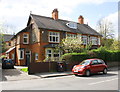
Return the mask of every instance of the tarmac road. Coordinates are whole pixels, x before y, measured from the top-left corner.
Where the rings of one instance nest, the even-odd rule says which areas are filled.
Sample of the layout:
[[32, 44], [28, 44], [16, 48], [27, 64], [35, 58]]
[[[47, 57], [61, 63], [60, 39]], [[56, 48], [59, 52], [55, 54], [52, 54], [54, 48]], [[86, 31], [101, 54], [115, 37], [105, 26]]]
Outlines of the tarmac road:
[[7, 81], [3, 81], [2, 84], [2, 89], [5, 90], [118, 90], [118, 71], [109, 71], [107, 75], [100, 74], [89, 76], [91, 77], [78, 77], [73, 75], [65, 76], [55, 77], [45, 78], [33, 79], [29, 80]]

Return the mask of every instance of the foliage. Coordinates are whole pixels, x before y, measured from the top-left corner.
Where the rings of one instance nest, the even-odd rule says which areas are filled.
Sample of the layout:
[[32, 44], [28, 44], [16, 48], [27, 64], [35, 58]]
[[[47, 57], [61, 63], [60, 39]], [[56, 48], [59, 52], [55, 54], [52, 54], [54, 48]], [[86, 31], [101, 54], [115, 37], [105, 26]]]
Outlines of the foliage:
[[85, 49], [83, 44], [82, 46], [82, 42], [81, 39], [77, 38], [65, 38], [63, 39], [62, 39], [61, 43], [59, 45], [56, 49], [59, 49], [65, 52], [66, 53], [71, 53], [75, 52], [78, 53], [86, 51], [90, 49], [91, 48], [91, 44], [87, 45], [86, 45]]
[[92, 58], [96, 58], [103, 59], [105, 61], [110, 61], [108, 62], [113, 61], [120, 61], [120, 57], [117, 56], [120, 56], [120, 51], [118, 50], [113, 50], [115, 51], [106, 49], [106, 47], [101, 47], [95, 50], [92, 50], [87, 53], [71, 53], [65, 54], [60, 58], [64, 60], [65, 60], [65, 61], [70, 63], [73, 62], [80, 62], [86, 59]]
[[21, 71], [26, 72], [28, 72], [28, 68], [22, 68]]

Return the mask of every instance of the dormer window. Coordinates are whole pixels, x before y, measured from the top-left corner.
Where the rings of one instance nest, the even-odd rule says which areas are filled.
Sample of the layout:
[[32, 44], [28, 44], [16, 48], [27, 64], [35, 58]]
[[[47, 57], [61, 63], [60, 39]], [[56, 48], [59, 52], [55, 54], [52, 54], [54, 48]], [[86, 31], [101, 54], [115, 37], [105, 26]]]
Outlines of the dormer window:
[[66, 24], [69, 28], [77, 29], [77, 23], [73, 22], [70, 22]]
[[27, 34], [23, 34], [23, 44], [28, 44], [29, 42], [29, 35]]

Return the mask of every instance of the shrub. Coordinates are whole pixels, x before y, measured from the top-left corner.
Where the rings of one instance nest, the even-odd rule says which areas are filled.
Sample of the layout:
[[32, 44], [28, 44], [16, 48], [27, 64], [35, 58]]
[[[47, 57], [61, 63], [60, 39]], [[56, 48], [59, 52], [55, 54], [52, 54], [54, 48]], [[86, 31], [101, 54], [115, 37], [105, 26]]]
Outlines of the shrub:
[[78, 62], [80, 62], [86, 59], [93, 58], [98, 58], [103, 60], [107, 62], [110, 61], [108, 62], [116, 61], [120, 61], [120, 56], [119, 58], [120, 54], [120, 51], [116, 50], [117, 51], [108, 50], [104, 47], [100, 47], [99, 49], [88, 51], [90, 52], [84, 53], [69, 53], [65, 54], [60, 58], [63, 60], [64, 60], [69, 63]]

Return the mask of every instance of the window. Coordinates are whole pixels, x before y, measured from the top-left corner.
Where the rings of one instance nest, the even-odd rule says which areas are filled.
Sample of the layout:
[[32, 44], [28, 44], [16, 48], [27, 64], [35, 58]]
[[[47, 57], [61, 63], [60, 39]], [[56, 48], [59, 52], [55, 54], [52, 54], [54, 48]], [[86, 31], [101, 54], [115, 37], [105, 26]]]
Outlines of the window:
[[59, 32], [49, 32], [49, 42], [57, 42], [58, 43], [60, 38], [58, 37], [60, 37], [59, 34], [60, 36]]
[[98, 64], [104, 64], [104, 61], [100, 60], [98, 60]]
[[100, 42], [100, 38], [98, 38], [98, 45], [102, 44]]
[[36, 34], [32, 33], [32, 41], [35, 42], [35, 35]]
[[78, 36], [75, 34], [69, 34], [68, 32], [67, 37], [70, 38], [76, 38]]
[[15, 58], [15, 55], [13, 53], [12, 55], [12, 60], [16, 59]]
[[84, 45], [88, 44], [87, 43], [87, 36], [82, 36], [82, 40]]
[[48, 49], [46, 55], [47, 53], [47, 57], [52, 57], [52, 50]]
[[47, 49], [46, 52], [46, 56], [49, 57], [60, 57], [60, 51], [56, 52], [55, 53], [54, 49]]
[[24, 34], [23, 37], [23, 42], [24, 44], [28, 44], [28, 40], [29, 42], [28, 38], [28, 34]]
[[38, 60], [38, 53], [36, 53], [35, 56], [35, 60]]
[[98, 44], [97, 37], [91, 37], [92, 46], [93, 45], [97, 45]]
[[8, 45], [11, 46], [11, 42], [9, 42]]
[[97, 60], [93, 60], [92, 63], [92, 65], [94, 65], [98, 64], [98, 61]]
[[22, 49], [20, 50], [19, 51], [19, 59], [24, 59], [24, 50]]
[[70, 22], [66, 24], [69, 28], [77, 29], [77, 23], [73, 22]]

